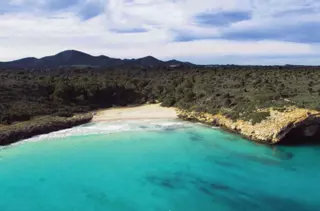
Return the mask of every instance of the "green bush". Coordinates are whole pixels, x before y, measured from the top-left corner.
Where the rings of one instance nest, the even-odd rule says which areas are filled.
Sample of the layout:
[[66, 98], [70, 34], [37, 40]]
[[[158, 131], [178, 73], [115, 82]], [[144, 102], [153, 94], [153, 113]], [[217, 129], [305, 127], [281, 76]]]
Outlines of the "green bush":
[[175, 99], [172, 97], [168, 97], [164, 98], [161, 104], [161, 106], [168, 107], [170, 107], [174, 105], [175, 103]]
[[245, 117], [244, 120], [251, 121], [253, 125], [261, 122], [266, 119], [270, 116], [270, 112], [268, 111], [264, 112], [254, 112]]

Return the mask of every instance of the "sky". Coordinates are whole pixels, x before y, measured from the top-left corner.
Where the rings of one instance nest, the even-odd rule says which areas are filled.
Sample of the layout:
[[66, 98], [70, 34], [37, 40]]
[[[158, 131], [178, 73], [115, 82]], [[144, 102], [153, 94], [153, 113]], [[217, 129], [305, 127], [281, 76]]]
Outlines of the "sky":
[[263, 65], [286, 64], [320, 65], [320, 0], [0, 0], [0, 61], [7, 61], [27, 57], [41, 57], [58, 53], [65, 50], [74, 49], [94, 55], [105, 55], [117, 58], [137, 58], [150, 55], [163, 60], [178, 59], [199, 64], [259, 64]]

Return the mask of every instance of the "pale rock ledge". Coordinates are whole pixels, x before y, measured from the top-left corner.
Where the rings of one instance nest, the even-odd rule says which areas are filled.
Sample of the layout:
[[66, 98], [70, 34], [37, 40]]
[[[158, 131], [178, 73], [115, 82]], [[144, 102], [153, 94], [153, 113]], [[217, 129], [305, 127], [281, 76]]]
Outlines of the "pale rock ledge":
[[318, 135], [320, 138], [320, 112], [313, 110], [303, 109], [294, 107], [290, 107], [281, 112], [271, 108], [260, 110], [261, 111], [270, 111], [270, 116], [259, 123], [253, 124], [249, 121], [239, 120], [235, 121], [220, 114], [213, 115], [208, 113], [196, 112], [192, 112], [184, 110], [178, 110], [178, 116], [182, 119], [196, 121], [216, 126], [220, 126], [229, 130], [236, 132], [245, 137], [255, 141], [270, 144], [275, 144], [279, 143], [294, 132], [294, 137], [300, 136], [300, 141], [302, 142], [310, 137]]

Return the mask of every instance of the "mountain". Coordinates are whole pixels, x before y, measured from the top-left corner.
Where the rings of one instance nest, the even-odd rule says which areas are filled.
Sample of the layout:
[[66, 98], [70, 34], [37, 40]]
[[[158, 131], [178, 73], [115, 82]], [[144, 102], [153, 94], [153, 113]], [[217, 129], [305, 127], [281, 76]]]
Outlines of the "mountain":
[[148, 57], [142, 57], [144, 58], [130, 60], [130, 63], [134, 64], [132, 65], [147, 66], [156, 66], [163, 65], [164, 63], [164, 62], [157, 59], [151, 56], [146, 56]]
[[165, 63], [169, 66], [177, 66], [184, 65], [189, 66], [193, 66], [195, 65], [189, 62], [183, 62], [176, 60], [170, 60], [166, 62]]
[[144, 67], [157, 66], [187, 65], [189, 66], [193, 64], [189, 63], [186, 63], [175, 60], [173, 60], [166, 62], [157, 59], [151, 56], [149, 56], [137, 59], [123, 59], [111, 58], [103, 55], [99, 56], [93, 56], [89, 54], [82, 52], [74, 50], [67, 50], [52, 56], [49, 56], [38, 59], [33, 57], [7, 62], [0, 62], [0, 68], [36, 68], [54, 68], [70, 66], [85, 66], [104, 67], [127, 66], [140, 66]]
[[22, 59], [9, 62], [0, 62], [0, 67], [24, 67], [29, 68], [27, 67], [35, 66], [38, 60], [39, 59], [33, 58], [29, 57], [31, 58], [26, 58]]

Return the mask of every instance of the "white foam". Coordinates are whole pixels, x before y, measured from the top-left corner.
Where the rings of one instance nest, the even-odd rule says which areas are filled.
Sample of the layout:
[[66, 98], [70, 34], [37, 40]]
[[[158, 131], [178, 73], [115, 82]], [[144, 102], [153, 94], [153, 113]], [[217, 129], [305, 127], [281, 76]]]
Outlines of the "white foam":
[[143, 120], [135, 121], [121, 121], [107, 122], [91, 123], [84, 125], [47, 134], [41, 135], [26, 140], [24, 141], [30, 142], [34, 142], [46, 139], [51, 139], [67, 137], [74, 136], [83, 136], [103, 134], [108, 134], [121, 132], [138, 131], [153, 131], [170, 130], [174, 129], [187, 127], [190, 123], [178, 121], [169, 121]]
[[210, 127], [213, 129], [220, 129], [220, 127], [214, 126], [210, 126], [206, 124], [199, 122], [195, 123], [195, 124], [203, 126]]

